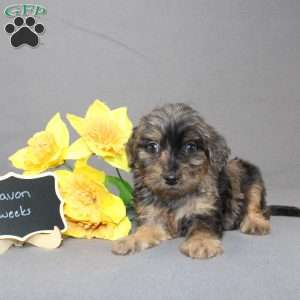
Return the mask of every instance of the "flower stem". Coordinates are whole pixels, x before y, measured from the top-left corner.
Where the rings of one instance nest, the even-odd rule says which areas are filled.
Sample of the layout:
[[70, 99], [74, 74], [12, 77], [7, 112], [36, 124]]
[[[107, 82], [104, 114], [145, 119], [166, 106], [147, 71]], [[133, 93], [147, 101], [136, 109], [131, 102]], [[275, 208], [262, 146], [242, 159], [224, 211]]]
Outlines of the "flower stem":
[[117, 172], [119, 178], [123, 181], [125, 180], [123, 179], [120, 172], [118, 168], [116, 168], [116, 172]]

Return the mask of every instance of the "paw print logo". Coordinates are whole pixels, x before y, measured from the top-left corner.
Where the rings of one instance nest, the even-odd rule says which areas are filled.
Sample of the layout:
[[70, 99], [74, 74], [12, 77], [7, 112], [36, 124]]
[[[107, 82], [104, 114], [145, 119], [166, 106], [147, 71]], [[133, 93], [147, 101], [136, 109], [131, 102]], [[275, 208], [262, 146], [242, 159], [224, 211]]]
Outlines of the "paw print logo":
[[35, 19], [32, 17], [27, 17], [24, 25], [24, 19], [21, 17], [16, 17], [14, 20], [14, 24], [10, 23], [5, 26], [5, 30], [8, 34], [12, 34], [10, 39], [11, 41], [11, 45], [15, 47], [19, 47], [21, 45], [26, 44], [32, 47], [36, 47], [38, 45], [39, 41], [39, 35], [43, 33], [45, 30], [44, 26], [40, 23], [36, 24]]

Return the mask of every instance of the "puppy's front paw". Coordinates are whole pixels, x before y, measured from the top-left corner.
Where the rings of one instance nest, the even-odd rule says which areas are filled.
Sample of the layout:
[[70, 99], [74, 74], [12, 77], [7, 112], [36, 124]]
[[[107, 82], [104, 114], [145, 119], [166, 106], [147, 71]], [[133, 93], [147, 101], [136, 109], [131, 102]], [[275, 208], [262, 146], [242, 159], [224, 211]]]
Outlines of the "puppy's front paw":
[[112, 248], [112, 252], [117, 255], [126, 255], [134, 252], [135, 250], [134, 240], [130, 236], [113, 242]]
[[210, 258], [219, 255], [223, 253], [223, 248], [220, 240], [214, 238], [200, 239], [194, 238], [190, 238], [185, 241], [184, 241], [180, 247], [180, 250], [183, 254], [192, 258], [196, 258], [201, 259]]
[[147, 238], [136, 237], [133, 235], [120, 240], [114, 242], [112, 247], [112, 251], [114, 254], [121, 255], [134, 254], [132, 253], [138, 252], [145, 249], [153, 247], [159, 244], [160, 240], [154, 238], [154, 237], [146, 239]]

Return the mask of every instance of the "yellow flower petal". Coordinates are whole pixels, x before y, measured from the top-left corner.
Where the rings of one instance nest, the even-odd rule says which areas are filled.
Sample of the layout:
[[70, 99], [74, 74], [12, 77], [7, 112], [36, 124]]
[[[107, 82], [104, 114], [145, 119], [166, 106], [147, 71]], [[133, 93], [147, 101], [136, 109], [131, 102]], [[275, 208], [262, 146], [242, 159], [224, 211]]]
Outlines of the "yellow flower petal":
[[126, 143], [130, 136], [132, 131], [133, 126], [132, 123], [128, 117], [127, 108], [125, 107], [122, 107], [112, 110], [112, 114], [114, 118], [115, 119], [119, 121], [120, 127], [124, 133], [124, 139], [125, 139], [124, 143]]
[[66, 159], [77, 160], [77, 159], [81, 159], [89, 157], [92, 153], [89, 148], [87, 144], [84, 140], [83, 138], [80, 138], [74, 142], [69, 148], [66, 155]]
[[27, 152], [27, 147], [26, 147], [19, 150], [14, 154], [9, 157], [9, 159], [15, 168], [24, 169], [26, 168], [25, 164], [25, 160]]
[[64, 232], [64, 235], [73, 237], [78, 238], [83, 238], [87, 237], [87, 230], [82, 226], [76, 222], [73, 222], [67, 219], [67, 231]]
[[108, 156], [113, 156], [119, 152], [115, 151], [113, 147], [107, 143], [108, 144], [102, 143], [95, 143], [95, 141], [89, 138], [85, 138], [86, 143], [91, 151], [95, 154], [101, 157]]
[[70, 181], [72, 176], [72, 172], [67, 170], [56, 170], [54, 173], [58, 180], [59, 186], [61, 191], [62, 190], [67, 190], [70, 185]]
[[85, 130], [86, 128], [85, 123], [85, 119], [72, 114], [67, 114], [67, 118], [68, 120], [72, 126], [77, 132], [81, 136], [85, 134]]
[[[70, 192], [67, 191], [64, 195], [63, 199], [65, 204], [64, 207], [64, 214], [68, 217], [74, 220], [82, 222], [96, 223], [97, 224], [101, 222], [101, 208], [100, 197], [95, 200], [95, 203], [92, 195], [90, 196], [88, 195], [89, 191], [87, 190], [80, 190], [78, 191]], [[71, 186], [71, 188], [76, 188], [76, 186]]]
[[79, 134], [83, 140], [78, 141], [70, 147], [69, 153], [67, 155], [68, 158], [75, 159], [82, 158], [87, 151], [87, 147], [93, 153], [103, 158], [107, 162], [113, 166], [124, 170], [129, 171], [127, 158], [124, 148], [132, 132], [132, 124], [128, 116], [126, 107], [122, 107], [112, 110], [104, 103], [99, 100], [95, 100], [88, 109], [84, 118], [76, 117], [78, 116], [68, 114], [67, 117], [71, 124]]
[[124, 237], [128, 235], [131, 229], [131, 223], [128, 217], [124, 217], [119, 224], [108, 223], [108, 224], [100, 226], [93, 232], [93, 236], [97, 238], [101, 238], [111, 240], [116, 240], [120, 238]]
[[98, 184], [104, 184], [105, 178], [105, 174], [104, 172], [92, 167], [87, 164], [87, 160], [79, 160], [75, 163], [74, 174], [78, 173], [83, 175], [87, 177], [91, 180]]
[[115, 224], [111, 223], [107, 224], [91, 224], [79, 222], [74, 221], [67, 218], [68, 225], [67, 230], [64, 235], [73, 237], [78, 238], [89, 238], [87, 239], [95, 238], [99, 238], [111, 240], [116, 240], [120, 238], [124, 237], [128, 235], [131, 229], [131, 224], [129, 219], [126, 216], [119, 224]]
[[[57, 125], [57, 121], [59, 124], [59, 115], [57, 115], [48, 123], [50, 130], [48, 131], [44, 130], [36, 133], [27, 141], [28, 147], [22, 149], [18, 151], [13, 155], [9, 159], [15, 167], [25, 170], [25, 174], [36, 174], [46, 170], [63, 164], [67, 147], [63, 147], [56, 139], [52, 131], [53, 131], [55, 126], [58, 126], [60, 131], [63, 131], [63, 124]], [[63, 135], [62, 133], [61, 137], [66, 140], [61, 142], [66, 144], [68, 142]], [[65, 132], [67, 135], [69, 134]]]
[[88, 119], [96, 119], [100, 116], [110, 111], [109, 107], [103, 102], [97, 99], [90, 105], [86, 113], [85, 118]]
[[70, 202], [70, 198], [66, 198], [68, 199], [63, 201], [67, 204], [65, 204], [64, 209], [64, 215], [74, 220], [82, 222], [99, 223], [101, 222], [101, 215], [100, 208], [95, 206], [89, 205], [88, 206], [84, 205], [78, 201]]
[[59, 113], [56, 113], [48, 123], [46, 127], [46, 131], [51, 133], [54, 137], [56, 142], [59, 147], [63, 148], [67, 148], [69, 145], [69, 132], [66, 125], [62, 120]]
[[101, 223], [101, 202], [103, 198], [108, 197], [109, 194], [105, 187], [100, 183], [96, 183], [84, 174], [84, 172], [73, 172], [70, 177], [61, 178], [65, 181], [60, 181], [60, 192], [63, 198], [65, 204], [64, 207], [64, 214], [70, 218], [77, 221], [97, 223]]
[[46, 164], [33, 164], [29, 159], [30, 155], [28, 155], [28, 148], [30, 147], [26, 147], [19, 150], [14, 154], [9, 157], [9, 159], [15, 168], [22, 169], [24, 170], [23, 174], [26, 175], [31, 175], [38, 174], [48, 169], [48, 165]]
[[103, 222], [112, 223], [119, 223], [126, 215], [126, 209], [124, 204], [122, 200], [118, 197], [112, 194], [108, 194], [106, 198], [105, 196], [101, 201], [101, 219]]
[[117, 168], [121, 169], [128, 172], [130, 171], [130, 169], [128, 165], [128, 161], [127, 156], [124, 148], [120, 153], [120, 154], [113, 156], [107, 156], [103, 157], [104, 160], [114, 167]]
[[112, 240], [116, 240], [126, 236], [128, 235], [131, 229], [131, 223], [128, 217], [125, 217], [115, 228], [113, 233]]
[[75, 170], [72, 172], [65, 170], [56, 171], [55, 173], [59, 180], [59, 186], [60, 192], [64, 201], [64, 212], [68, 224], [68, 228], [65, 234], [73, 237], [82, 238], [101, 238], [114, 240], [122, 237], [128, 235], [132, 224], [126, 216], [126, 209], [122, 200], [108, 191], [100, 181], [103, 180], [103, 172], [99, 171], [88, 165], [86, 160], [80, 160], [75, 165]]

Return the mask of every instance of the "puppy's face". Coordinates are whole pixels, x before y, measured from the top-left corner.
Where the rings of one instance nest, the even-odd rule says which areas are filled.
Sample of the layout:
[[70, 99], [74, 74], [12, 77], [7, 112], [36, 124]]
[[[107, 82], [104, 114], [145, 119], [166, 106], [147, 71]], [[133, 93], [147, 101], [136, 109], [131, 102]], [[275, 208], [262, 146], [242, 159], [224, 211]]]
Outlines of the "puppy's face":
[[141, 119], [140, 124], [136, 127], [127, 147], [127, 151], [131, 166], [142, 177], [144, 185], [155, 194], [166, 199], [180, 197], [196, 190], [201, 184], [201, 182], [210, 169], [215, 172], [220, 170], [226, 162], [229, 151], [223, 138], [218, 135], [193, 109], [184, 104], [170, 104], [155, 110]]

